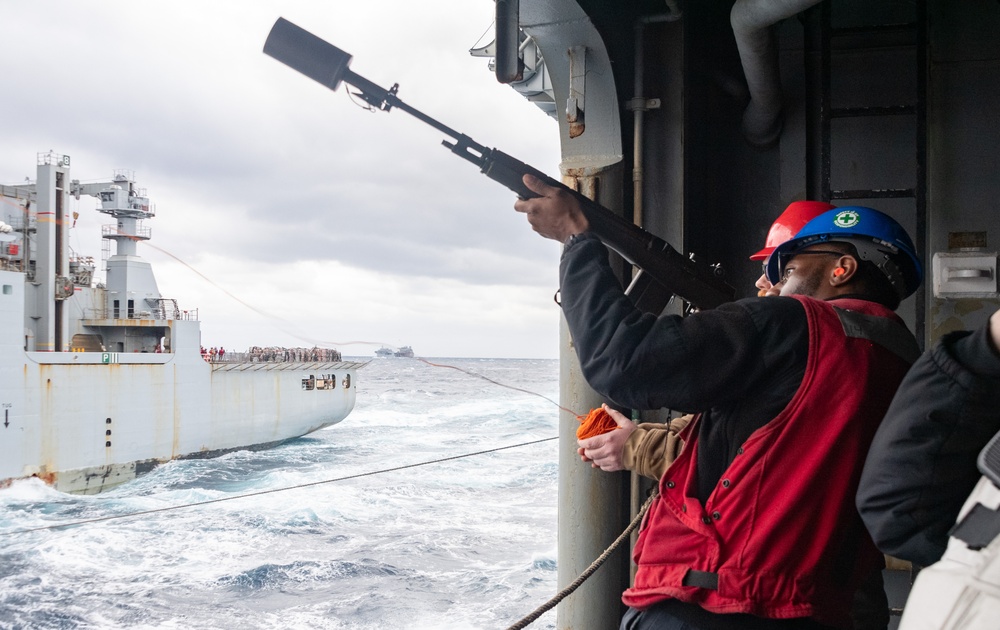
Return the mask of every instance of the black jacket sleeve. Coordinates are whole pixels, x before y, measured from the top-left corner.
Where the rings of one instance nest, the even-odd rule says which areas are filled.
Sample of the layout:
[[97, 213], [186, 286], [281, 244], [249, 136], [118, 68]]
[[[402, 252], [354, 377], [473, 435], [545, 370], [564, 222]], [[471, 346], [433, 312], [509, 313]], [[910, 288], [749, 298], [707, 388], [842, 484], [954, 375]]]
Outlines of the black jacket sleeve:
[[945, 551], [948, 535], [962, 505], [980, 477], [975, 459], [986, 443], [1000, 428], [1000, 357], [990, 341], [988, 323], [973, 333], [962, 332], [949, 334], [914, 364], [898, 390], [868, 454], [857, 497], [858, 509], [878, 548], [887, 554], [925, 566], [937, 561]]
[[779, 410], [795, 391], [804, 368], [808, 331], [804, 307], [792, 298], [748, 298], [687, 317], [650, 315], [636, 310], [610, 269], [607, 250], [597, 238], [589, 234], [572, 242], [564, 251], [560, 271], [562, 305], [584, 376], [594, 390], [621, 406], [638, 409], [670, 408], [689, 412], [704, 411], [712, 407], [730, 405], [765, 392], [771, 395], [786, 382], [788, 391], [779, 392]]

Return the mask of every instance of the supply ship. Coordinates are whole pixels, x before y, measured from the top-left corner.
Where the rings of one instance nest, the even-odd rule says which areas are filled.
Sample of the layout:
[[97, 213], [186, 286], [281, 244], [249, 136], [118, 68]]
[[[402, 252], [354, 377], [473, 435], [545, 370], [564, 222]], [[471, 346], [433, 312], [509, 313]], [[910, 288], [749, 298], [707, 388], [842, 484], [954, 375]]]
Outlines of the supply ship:
[[[161, 295], [150, 264], [137, 255], [137, 244], [151, 239], [144, 221], [155, 217], [155, 210], [129, 173], [117, 171], [109, 182], [83, 184], [70, 178], [70, 157], [51, 152], [39, 154], [36, 182], [0, 187], [0, 217], [9, 229], [0, 236], [0, 484], [35, 476], [68, 493], [96, 493], [129, 480], [163, 462], [179, 458], [210, 457], [236, 450], [266, 448], [340, 422], [354, 409], [357, 371], [364, 363], [343, 361], [336, 350], [293, 354], [290, 360], [266, 360], [258, 353], [226, 353], [221, 360], [205, 360], [197, 309], [182, 310], [177, 300]], [[98, 210], [116, 221], [101, 228], [108, 256], [105, 282], [96, 283], [94, 258], [80, 257], [68, 246], [71, 223], [70, 199], [91, 195], [99, 200]]]

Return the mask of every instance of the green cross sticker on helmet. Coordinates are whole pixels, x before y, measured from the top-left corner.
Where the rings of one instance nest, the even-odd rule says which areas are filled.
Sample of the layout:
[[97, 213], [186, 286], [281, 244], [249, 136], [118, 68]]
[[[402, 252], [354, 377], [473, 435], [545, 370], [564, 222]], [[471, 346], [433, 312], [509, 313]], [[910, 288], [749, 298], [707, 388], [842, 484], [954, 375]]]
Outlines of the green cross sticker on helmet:
[[834, 219], [834, 223], [837, 227], [844, 228], [848, 228], [853, 227], [859, 223], [860, 219], [859, 213], [853, 210], [843, 210], [835, 215]]

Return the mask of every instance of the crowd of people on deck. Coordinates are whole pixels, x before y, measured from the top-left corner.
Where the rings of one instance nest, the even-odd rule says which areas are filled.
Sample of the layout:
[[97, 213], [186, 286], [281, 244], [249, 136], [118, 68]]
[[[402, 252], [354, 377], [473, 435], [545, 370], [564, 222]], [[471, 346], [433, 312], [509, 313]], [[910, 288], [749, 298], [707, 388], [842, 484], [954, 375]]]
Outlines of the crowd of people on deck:
[[336, 349], [314, 347], [310, 348], [297, 347], [296, 348], [272, 347], [251, 347], [248, 352], [252, 362], [325, 362], [342, 360], [342, 354]]
[[208, 362], [247, 362], [258, 363], [281, 362], [334, 362], [343, 360], [341, 354], [337, 349], [315, 347], [310, 348], [298, 347], [289, 348], [276, 346], [264, 347], [254, 346], [244, 353], [229, 353], [225, 348], [219, 347], [201, 348], [202, 357]]
[[201, 347], [201, 353], [203, 358], [209, 362], [224, 362], [226, 351], [224, 347], [214, 347], [214, 346], [208, 349]]

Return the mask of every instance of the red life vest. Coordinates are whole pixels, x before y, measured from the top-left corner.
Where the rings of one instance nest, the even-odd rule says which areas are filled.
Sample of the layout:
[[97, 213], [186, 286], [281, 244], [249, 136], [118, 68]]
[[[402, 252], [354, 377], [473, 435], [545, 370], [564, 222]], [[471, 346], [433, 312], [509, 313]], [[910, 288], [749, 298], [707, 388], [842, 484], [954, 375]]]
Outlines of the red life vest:
[[638, 566], [633, 587], [624, 592], [623, 603], [641, 609], [673, 597], [719, 613], [746, 613], [774, 619], [810, 617], [825, 624], [849, 626], [850, 603], [860, 579], [882, 562], [855, 509], [855, 496], [865, 456], [875, 432], [899, 384], [918, 352], [913, 336], [894, 312], [876, 303], [850, 299], [823, 301], [796, 296], [805, 308], [809, 329], [808, 359], [802, 383], [784, 410], [744, 442], [703, 506], [697, 496], [697, 418], [686, 430], [687, 447], [660, 480], [660, 495], [651, 508], [632, 555]]

